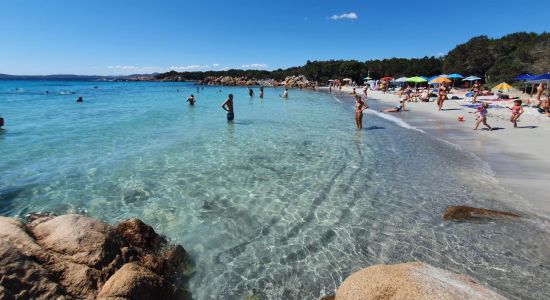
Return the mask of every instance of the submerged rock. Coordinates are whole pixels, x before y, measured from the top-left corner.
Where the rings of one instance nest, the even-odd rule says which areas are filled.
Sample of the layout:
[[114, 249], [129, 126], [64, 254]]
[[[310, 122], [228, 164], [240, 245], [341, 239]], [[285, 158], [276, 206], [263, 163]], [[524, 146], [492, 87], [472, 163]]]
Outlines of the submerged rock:
[[185, 299], [190, 296], [177, 284], [182, 278], [190, 274], [189, 260], [185, 251], [180, 245], [171, 245], [151, 227], [137, 219], [132, 219], [122, 222], [115, 228], [106, 223], [81, 215], [70, 214], [56, 217], [48, 214], [29, 215], [30, 223], [24, 224], [16, 219], [0, 217], [0, 299], [85, 299], [106, 298], [129, 299]]
[[465, 276], [436, 268], [423, 263], [407, 263], [394, 265], [377, 265], [366, 268], [352, 274], [341, 284], [336, 293], [336, 300], [374, 299], [378, 300], [393, 299], [450, 299], [466, 299], [473, 300], [506, 299], [503, 297]]
[[467, 206], [449, 206], [442, 216], [444, 220], [451, 220], [455, 221], [466, 220], [482, 219], [491, 218], [514, 217], [521, 217], [518, 215], [513, 213], [502, 211], [492, 210], [480, 208], [471, 207]]

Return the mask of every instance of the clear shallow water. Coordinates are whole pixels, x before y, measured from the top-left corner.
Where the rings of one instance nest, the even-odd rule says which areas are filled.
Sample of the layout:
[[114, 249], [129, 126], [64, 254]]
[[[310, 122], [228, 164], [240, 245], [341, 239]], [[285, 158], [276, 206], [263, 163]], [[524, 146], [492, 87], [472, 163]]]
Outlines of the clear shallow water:
[[[282, 90], [266, 89], [266, 100], [246, 97], [246, 89], [207, 87], [197, 95], [194, 85], [178, 83], [123, 83], [0, 81], [0, 113], [6, 120], [6, 130], [0, 133], [0, 214], [18, 217], [33, 211], [80, 212], [113, 223], [129, 217], [139, 217], [175, 242], [183, 244], [196, 261], [196, 272], [189, 285], [195, 299], [240, 299], [249, 294], [271, 299], [313, 299], [332, 292], [347, 275], [360, 268], [379, 263], [395, 263], [418, 260], [469, 275], [510, 298], [543, 299], [550, 296], [550, 248], [548, 222], [524, 210], [522, 202], [497, 183], [482, 161], [456, 147], [373, 114], [365, 114], [365, 131], [355, 132], [350, 102], [323, 94], [292, 90], [288, 102], [277, 96]], [[524, 219], [482, 223], [443, 222], [439, 216], [447, 206], [460, 204], [517, 211], [525, 215]], [[228, 125], [220, 105], [229, 92], [235, 93], [236, 123]], [[189, 93], [196, 93], [198, 103], [192, 109], [185, 102]], [[78, 95], [84, 96], [84, 104], [74, 103]]]

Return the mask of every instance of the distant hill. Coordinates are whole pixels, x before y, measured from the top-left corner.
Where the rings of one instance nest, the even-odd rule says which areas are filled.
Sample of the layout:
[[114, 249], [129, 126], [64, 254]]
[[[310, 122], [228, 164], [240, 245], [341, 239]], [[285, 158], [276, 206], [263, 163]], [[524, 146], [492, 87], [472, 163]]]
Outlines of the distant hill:
[[363, 62], [352, 60], [309, 61], [303, 66], [270, 71], [260, 70], [238, 70], [195, 72], [180, 72], [172, 71], [155, 76], [155, 80], [169, 81], [202, 80], [210, 76], [218, 76], [245, 77], [258, 79], [269, 78], [282, 81], [286, 76], [299, 75], [305, 75], [308, 79], [323, 84], [330, 79], [337, 79], [350, 78], [356, 82], [362, 82], [366, 76], [378, 79], [387, 76], [397, 78], [405, 76], [425, 76], [429, 77], [444, 74], [459, 73], [465, 76], [474, 75], [484, 78], [487, 83], [496, 83], [504, 81], [511, 82], [515, 76], [526, 73], [537, 74], [550, 72], [550, 33], [532, 33], [520, 32], [493, 39], [486, 36], [475, 37], [464, 43], [457, 46], [446, 55], [439, 57], [409, 58], [393, 58], [378, 60], [370, 60]]

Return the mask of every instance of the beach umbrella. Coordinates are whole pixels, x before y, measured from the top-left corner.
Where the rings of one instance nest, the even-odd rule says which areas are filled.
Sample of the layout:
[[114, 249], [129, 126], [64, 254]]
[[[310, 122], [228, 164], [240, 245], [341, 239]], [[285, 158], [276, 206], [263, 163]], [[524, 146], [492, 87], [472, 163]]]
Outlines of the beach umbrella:
[[425, 78], [420, 76], [414, 76], [416, 77], [411, 77], [406, 79], [405, 82], [421, 83], [429, 81]]
[[409, 78], [405, 77], [402, 77], [395, 80], [397, 82], [407, 82], [405, 81]]
[[533, 75], [529, 74], [523, 74], [514, 78], [514, 80], [523, 81], [524, 81], [524, 93], [526, 93], [527, 81], [534, 77]]
[[392, 77], [386, 76], [388, 77], [384, 77], [379, 80], [385, 81], [389, 81], [393, 80], [393, 77]]
[[435, 79], [441, 76], [434, 76], [429, 78], [428, 77], [428, 82], [430, 82]]
[[481, 78], [476, 76], [471, 76], [467, 77], [461, 80], [464, 81], [472, 81], [481, 80]]
[[366, 80], [371, 80], [372, 78], [368, 76], [362, 79]]
[[451, 74], [450, 74], [446, 76], [447, 78], [452, 79], [458, 79], [465, 78], [462, 75], [455, 73]]
[[431, 84], [440, 83], [450, 83], [451, 81], [450, 79], [443, 77], [438, 77], [434, 79], [428, 82]]
[[505, 82], [504, 82], [502, 83], [501, 83], [497, 85], [492, 89], [494, 89], [502, 91], [506, 91], [511, 89], [514, 88]]

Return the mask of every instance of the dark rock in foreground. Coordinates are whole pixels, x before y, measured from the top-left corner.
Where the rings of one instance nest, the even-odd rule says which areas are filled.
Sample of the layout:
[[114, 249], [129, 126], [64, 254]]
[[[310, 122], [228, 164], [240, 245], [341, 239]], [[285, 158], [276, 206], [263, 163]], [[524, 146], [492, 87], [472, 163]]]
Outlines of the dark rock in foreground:
[[27, 225], [15, 219], [0, 216], [0, 299], [186, 299], [190, 297], [186, 291], [180, 288], [182, 280], [190, 274], [189, 260], [183, 247], [171, 245], [151, 227], [136, 219], [125, 220], [113, 228], [108, 224], [85, 216], [72, 214], [57, 217], [45, 214], [31, 216]]
[[501, 211], [470, 207], [468, 206], [449, 206], [442, 216], [444, 220], [451, 220], [455, 221], [468, 220], [484, 219], [491, 218], [514, 217], [521, 217], [518, 215], [513, 213]]

